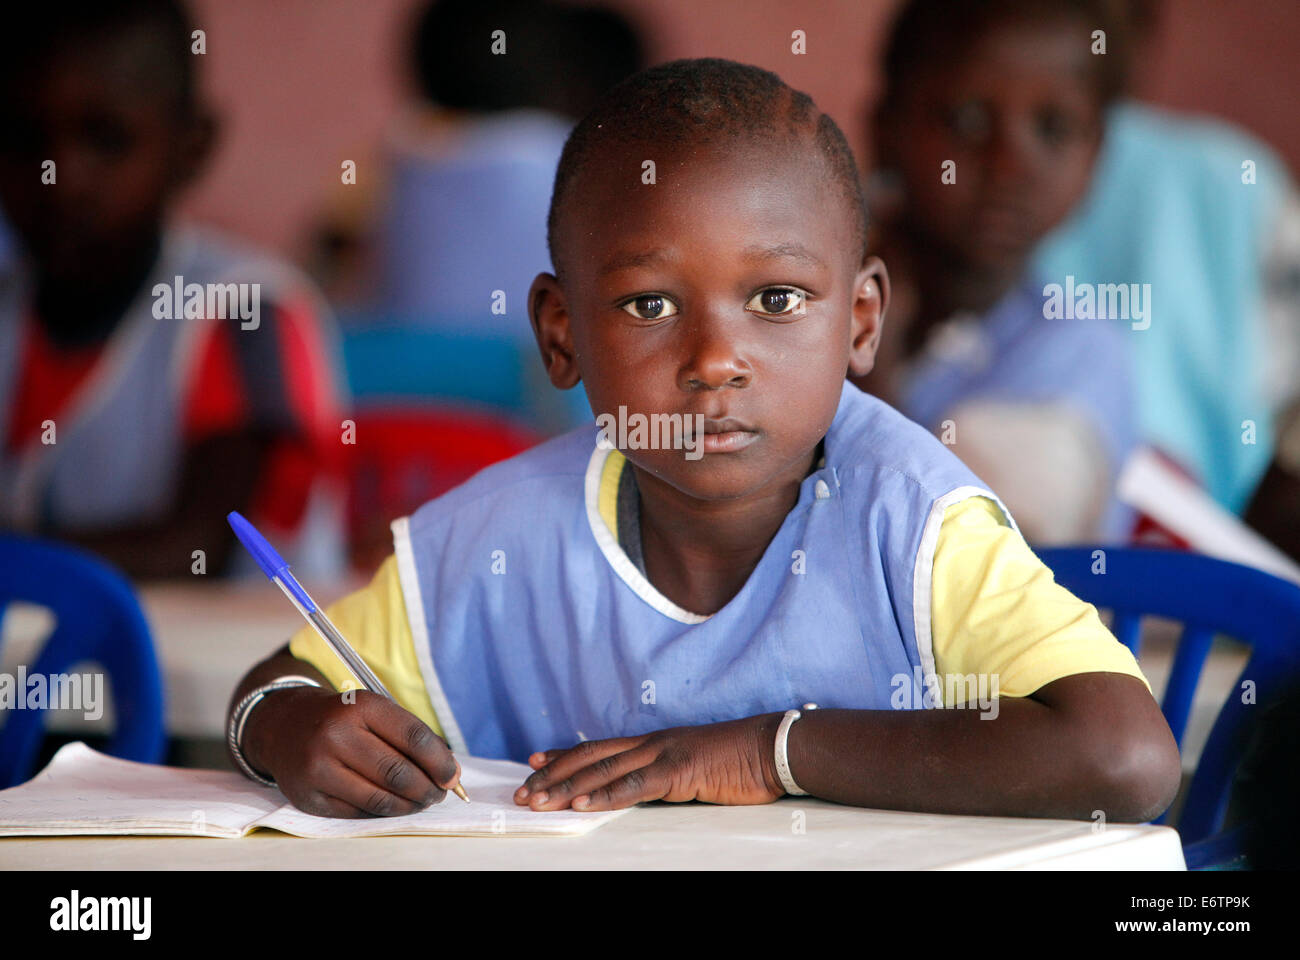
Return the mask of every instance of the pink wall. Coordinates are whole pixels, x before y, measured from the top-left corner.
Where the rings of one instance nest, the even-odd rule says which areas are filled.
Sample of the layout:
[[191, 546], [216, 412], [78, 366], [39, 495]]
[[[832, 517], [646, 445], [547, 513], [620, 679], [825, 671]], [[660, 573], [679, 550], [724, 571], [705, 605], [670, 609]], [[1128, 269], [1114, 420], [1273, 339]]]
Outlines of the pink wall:
[[[345, 159], [356, 159], [363, 187], [377, 141], [402, 96], [402, 34], [419, 0], [191, 0], [197, 25], [207, 31], [208, 50], [203, 65], [205, 84], [224, 117], [223, 143], [209, 170], [186, 200], [187, 212], [290, 254], [297, 254], [313, 211], [338, 197], [340, 164]], [[824, 0], [814, 3], [768, 0], [618, 0], [612, 4], [634, 17], [644, 29], [653, 59], [711, 55], [746, 61], [774, 70], [794, 86], [808, 92], [842, 125], [856, 148], [862, 146], [863, 120], [875, 78], [867, 68], [896, 0]], [[1179, 108], [1211, 112], [1239, 123], [1274, 144], [1295, 170], [1300, 168], [1300, 133], [1294, 105], [1300, 84], [1300, 4], [1292, 0], [1260, 0], [1227, 5], [1221, 0], [1175, 0], [1168, 2], [1159, 36], [1141, 66], [1146, 75], [1139, 89], [1151, 100]], [[800, 57], [790, 53], [790, 33], [805, 30], [808, 53]]]

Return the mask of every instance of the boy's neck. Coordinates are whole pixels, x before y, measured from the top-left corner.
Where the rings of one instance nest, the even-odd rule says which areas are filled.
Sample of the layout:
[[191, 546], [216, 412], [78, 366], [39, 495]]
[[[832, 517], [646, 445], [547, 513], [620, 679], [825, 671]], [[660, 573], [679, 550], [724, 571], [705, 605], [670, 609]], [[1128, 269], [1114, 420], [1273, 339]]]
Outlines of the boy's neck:
[[34, 308], [34, 316], [50, 340], [60, 348], [75, 348], [91, 346], [105, 342], [116, 329], [154, 267], [161, 249], [161, 231], [157, 231], [123, 259], [111, 273], [77, 282], [45, 276], [37, 269]]
[[640, 503], [640, 535], [646, 577], [659, 591], [683, 609], [709, 615], [724, 607], [745, 584], [798, 498], [803, 478], [811, 472], [821, 449], [820, 444], [789, 477], [775, 482], [760, 492], [739, 500], [703, 501], [690, 497], [664, 481], [630, 464], [634, 470]]

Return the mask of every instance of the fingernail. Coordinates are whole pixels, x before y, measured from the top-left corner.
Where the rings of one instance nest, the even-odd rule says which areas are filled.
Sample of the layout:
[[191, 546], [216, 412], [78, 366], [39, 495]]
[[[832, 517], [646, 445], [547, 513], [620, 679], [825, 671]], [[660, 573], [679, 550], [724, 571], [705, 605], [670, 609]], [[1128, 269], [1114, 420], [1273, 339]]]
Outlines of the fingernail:
[[533, 795], [535, 800], [538, 804], [544, 804], [549, 800], [549, 795], [547, 791], [543, 790]]
[[515, 792], [515, 798], [521, 800], [525, 798], [528, 794], [528, 789], [526, 786], [522, 786]]
[[590, 797], [587, 795], [583, 795], [576, 798], [572, 801], [572, 807], [579, 809], [584, 809], [590, 805]]

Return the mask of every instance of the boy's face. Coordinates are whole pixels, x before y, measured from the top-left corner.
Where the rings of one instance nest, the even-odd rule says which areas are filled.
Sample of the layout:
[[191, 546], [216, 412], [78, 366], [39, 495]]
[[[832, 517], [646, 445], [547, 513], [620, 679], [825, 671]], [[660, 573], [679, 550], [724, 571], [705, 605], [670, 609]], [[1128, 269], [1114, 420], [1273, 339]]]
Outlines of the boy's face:
[[[58, 47], [48, 57], [31, 61], [22, 71], [23, 94], [0, 106], [0, 201], [43, 277], [94, 287], [140, 255], [141, 247], [151, 242], [174, 191], [193, 173], [208, 145], [202, 121], [183, 122], [166, 89], [147, 33], [135, 32]], [[53, 160], [55, 183], [42, 183], [42, 164]]]
[[[606, 148], [580, 175], [558, 228], [567, 273], [563, 289], [549, 273], [539, 276], [530, 295], [530, 311], [553, 383], [563, 388], [582, 380], [595, 414], [662, 414], [706, 417], [703, 457], [689, 460], [682, 449], [625, 449], [632, 463], [690, 496], [705, 500], [738, 498], [801, 479], [837, 408], [847, 369], [864, 374], [872, 364], [888, 284], [878, 259], [861, 263], [847, 203], [810, 142], [801, 148], [650, 146]], [[655, 159], [657, 184], [642, 183], [645, 159]]]
[[[1101, 117], [1096, 95], [1089, 80], [1090, 36], [1086, 25], [1062, 22], [997, 24], [985, 30], [957, 61], [937, 60], [918, 72], [915, 81], [896, 104], [886, 106], [878, 134], [883, 159], [901, 172], [906, 198], [908, 226], [968, 264], [993, 269], [1013, 269], [1022, 264], [1040, 238], [1067, 215], [1084, 193], [1100, 141]], [[955, 183], [942, 182], [945, 162], [955, 161]]]

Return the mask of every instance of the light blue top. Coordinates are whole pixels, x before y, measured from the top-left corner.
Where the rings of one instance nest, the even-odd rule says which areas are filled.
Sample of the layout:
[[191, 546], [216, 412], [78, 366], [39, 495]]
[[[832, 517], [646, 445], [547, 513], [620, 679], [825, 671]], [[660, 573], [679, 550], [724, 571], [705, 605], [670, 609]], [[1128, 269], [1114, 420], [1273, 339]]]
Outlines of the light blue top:
[[[536, 274], [552, 270], [546, 243], [546, 218], [559, 157], [571, 126], [568, 120], [539, 111], [512, 111], [467, 121], [451, 148], [428, 156], [412, 148], [391, 157], [391, 182], [379, 231], [378, 298], [375, 309], [399, 316], [420, 316], [420, 323], [478, 336], [497, 336], [531, 346], [532, 334], [527, 312], [527, 293]], [[492, 313], [493, 291], [505, 292], [505, 313]]]
[[[1176, 116], [1133, 102], [1113, 108], [1090, 193], [1073, 218], [1045, 241], [1036, 258], [1036, 271], [1045, 281], [1064, 284], [1067, 275], [1088, 283], [1150, 283], [1152, 304], [1150, 329], [1131, 331], [1141, 436], [1192, 470], [1216, 500], [1232, 511], [1242, 510], [1272, 457], [1272, 417], [1262, 390], [1262, 246], [1285, 183], [1286, 170], [1268, 147], [1220, 122]], [[1255, 422], [1255, 443], [1243, 442], [1243, 421]], [[1254, 163], [1254, 183], [1243, 183], [1245, 162]]]
[[1132, 530], [1132, 511], [1120, 503], [1114, 492], [1118, 474], [1137, 442], [1137, 426], [1129, 338], [1141, 335], [1109, 320], [1089, 318], [1045, 318], [1043, 286], [1029, 281], [1012, 290], [986, 314], [961, 325], [961, 341], [944, 350], [928, 349], [907, 371], [899, 408], [910, 418], [938, 433], [943, 419], [962, 403], [980, 400], [1059, 405], [1080, 416], [1090, 426], [1108, 458], [1110, 491], [1098, 534], [1109, 540], [1124, 540]]
[[599, 515], [597, 499], [607, 450], [598, 449], [593, 423], [488, 469], [394, 525], [397, 564], [418, 659], [432, 705], [452, 747], [479, 756], [525, 760], [533, 751], [570, 746], [580, 740], [632, 735], [676, 725], [703, 724], [780, 711], [811, 701], [827, 708], [890, 709], [901, 684], [907, 684], [907, 705], [923, 705], [935, 668], [930, 622], [932, 562], [944, 510], [969, 495], [993, 496], [939, 440], [882, 402], [846, 383], [825, 443], [825, 464], [804, 479], [793, 507], [740, 592], [710, 617], [684, 610], [659, 592], [631, 562]]

